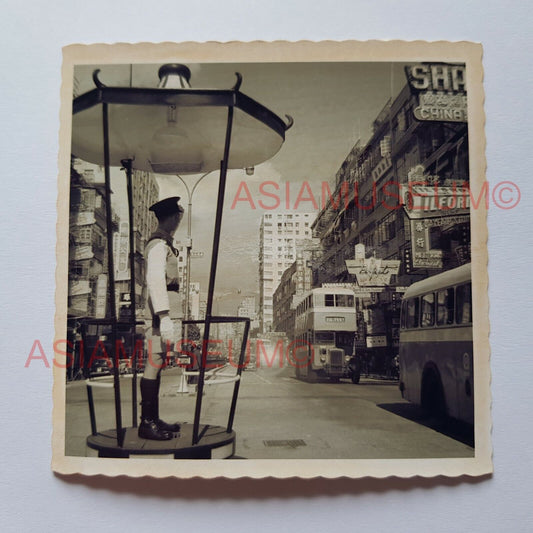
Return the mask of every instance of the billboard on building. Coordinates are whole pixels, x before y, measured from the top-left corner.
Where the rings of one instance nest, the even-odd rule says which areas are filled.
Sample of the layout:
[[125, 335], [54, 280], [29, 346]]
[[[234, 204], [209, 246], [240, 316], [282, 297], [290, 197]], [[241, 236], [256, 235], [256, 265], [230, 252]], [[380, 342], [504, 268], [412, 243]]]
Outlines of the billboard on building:
[[418, 106], [413, 109], [414, 116], [417, 120], [424, 121], [467, 122], [467, 100], [466, 77], [466, 68], [464, 64], [431, 63], [418, 63], [418, 64], [406, 66], [405, 71], [410, 88], [418, 96]]
[[107, 288], [107, 274], [100, 274], [97, 279], [96, 290], [95, 318], [105, 318], [106, 314]]

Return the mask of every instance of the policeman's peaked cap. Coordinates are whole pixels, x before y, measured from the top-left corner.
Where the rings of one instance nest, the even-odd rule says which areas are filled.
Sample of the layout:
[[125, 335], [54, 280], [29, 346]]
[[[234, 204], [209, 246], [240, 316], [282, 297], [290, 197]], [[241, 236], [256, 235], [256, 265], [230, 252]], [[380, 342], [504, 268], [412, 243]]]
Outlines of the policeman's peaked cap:
[[155, 214], [158, 219], [164, 218], [173, 214], [184, 211], [182, 207], [178, 203], [181, 198], [176, 196], [164, 199], [152, 205], [149, 209], [151, 211]]

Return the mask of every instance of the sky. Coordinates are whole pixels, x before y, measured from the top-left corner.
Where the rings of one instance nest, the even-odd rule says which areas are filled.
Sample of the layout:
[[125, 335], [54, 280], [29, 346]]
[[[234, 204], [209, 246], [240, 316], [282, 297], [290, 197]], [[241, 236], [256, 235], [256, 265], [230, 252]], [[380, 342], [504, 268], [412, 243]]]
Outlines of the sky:
[[[232, 170], [228, 172], [215, 295], [221, 312], [234, 312], [242, 296], [259, 294], [259, 228], [262, 214], [274, 212], [260, 206], [259, 199], [268, 207], [274, 205], [274, 200], [260, 194], [259, 187], [265, 181], [273, 182], [279, 186], [280, 210], [294, 211], [297, 197], [304, 182], [308, 182], [314, 196], [320, 197], [321, 183], [325, 181], [333, 185], [336, 172], [358, 139], [363, 146], [372, 134], [372, 123], [389, 99], [396, 96], [406, 83], [403, 63], [324, 62], [320, 63], [249, 63], [187, 64], [191, 71], [191, 87], [230, 89], [236, 82], [235, 71], [243, 75], [240, 91], [262, 104], [285, 120], [286, 113], [294, 119], [294, 126], [287, 131], [285, 141], [278, 153], [269, 160], [255, 167], [254, 176], [247, 176], [243, 170]], [[203, 290], [207, 290], [219, 172], [212, 172], [199, 183], [192, 199], [192, 226], [193, 250], [204, 252], [203, 258], [192, 260], [191, 281], [200, 281]], [[157, 85], [159, 65], [86, 65], [76, 67], [75, 76], [79, 83], [79, 94], [93, 89], [92, 73], [95, 68], [101, 68], [99, 79], [108, 86], [152, 87]], [[114, 209], [125, 216], [127, 204], [124, 173], [117, 168], [111, 170]], [[156, 175], [160, 188], [160, 199], [181, 195], [183, 204], [187, 204], [185, 187], [175, 176]], [[311, 202], [300, 202], [297, 212], [317, 212]], [[175, 236], [179, 242], [186, 238], [186, 217]], [[183, 177], [191, 188], [200, 175], [189, 175]], [[235, 201], [245, 198], [248, 191], [255, 207], [248, 201]], [[275, 185], [271, 184], [267, 189], [274, 192]], [[288, 182], [290, 195], [285, 194]]]

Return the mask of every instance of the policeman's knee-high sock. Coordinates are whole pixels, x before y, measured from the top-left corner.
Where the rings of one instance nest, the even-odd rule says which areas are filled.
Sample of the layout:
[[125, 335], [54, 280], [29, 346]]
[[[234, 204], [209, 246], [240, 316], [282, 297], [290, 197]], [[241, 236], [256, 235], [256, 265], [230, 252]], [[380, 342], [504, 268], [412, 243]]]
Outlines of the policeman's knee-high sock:
[[159, 419], [159, 396], [161, 381], [161, 375], [159, 372], [156, 379], [156, 390], [154, 404], [154, 415], [155, 419]]
[[141, 419], [152, 420], [157, 419], [158, 414], [157, 397], [159, 385], [157, 379], [149, 379], [142, 377], [140, 384], [141, 396], [142, 400], [141, 405]]

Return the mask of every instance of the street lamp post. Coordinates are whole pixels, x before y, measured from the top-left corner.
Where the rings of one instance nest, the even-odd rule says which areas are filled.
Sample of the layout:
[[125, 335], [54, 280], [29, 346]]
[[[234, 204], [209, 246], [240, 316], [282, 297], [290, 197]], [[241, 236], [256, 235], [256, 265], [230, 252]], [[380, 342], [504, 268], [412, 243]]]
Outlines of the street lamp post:
[[[185, 298], [185, 320], [190, 320], [190, 310], [189, 306], [190, 302], [190, 270], [192, 243], [192, 197], [198, 185], [210, 172], [205, 172], [195, 183], [191, 190], [185, 180], [178, 174], [176, 174], [177, 178], [182, 182], [187, 192], [188, 204], [187, 230], [186, 253], [186, 272], [185, 291], [186, 289]], [[184, 338], [188, 340], [188, 324], [185, 324], [184, 333]]]

